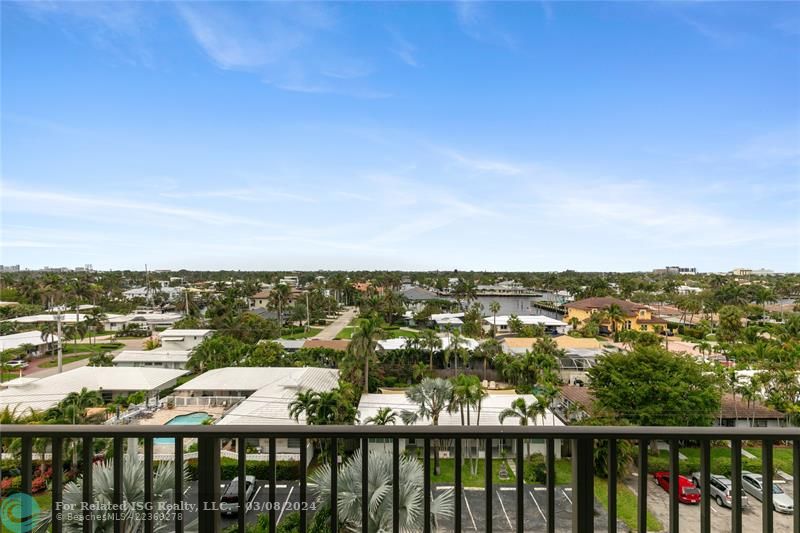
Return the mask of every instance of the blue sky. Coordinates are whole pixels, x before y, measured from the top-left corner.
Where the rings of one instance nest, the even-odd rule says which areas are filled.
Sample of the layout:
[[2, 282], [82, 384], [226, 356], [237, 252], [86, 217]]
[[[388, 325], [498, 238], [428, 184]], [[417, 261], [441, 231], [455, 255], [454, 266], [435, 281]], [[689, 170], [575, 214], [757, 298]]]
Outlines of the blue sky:
[[322, 269], [354, 268], [524, 270], [644, 270], [676, 264], [717, 272], [739, 266], [800, 271], [800, 3], [324, 3], [2, 3], [2, 263], [31, 267], [92, 264], [97, 268]]

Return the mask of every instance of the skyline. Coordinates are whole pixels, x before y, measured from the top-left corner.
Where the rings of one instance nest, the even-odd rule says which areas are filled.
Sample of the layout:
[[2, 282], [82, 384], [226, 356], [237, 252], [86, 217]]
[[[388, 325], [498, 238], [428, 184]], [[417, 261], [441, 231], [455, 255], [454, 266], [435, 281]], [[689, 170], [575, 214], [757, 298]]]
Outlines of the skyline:
[[97, 268], [231, 270], [339, 270], [646, 271], [677, 263], [713, 273], [743, 267], [800, 272], [800, 4], [476, 4], [167, 4], [2, 3], [2, 263], [31, 267], [92, 264]]

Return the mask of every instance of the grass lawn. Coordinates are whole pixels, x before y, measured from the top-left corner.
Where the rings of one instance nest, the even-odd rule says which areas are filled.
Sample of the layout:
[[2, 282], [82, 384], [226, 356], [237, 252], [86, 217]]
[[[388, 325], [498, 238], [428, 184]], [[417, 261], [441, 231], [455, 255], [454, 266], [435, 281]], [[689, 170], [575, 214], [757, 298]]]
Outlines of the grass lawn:
[[335, 339], [351, 339], [354, 328], [355, 327], [348, 326], [344, 328], [336, 335]]
[[290, 340], [294, 340], [314, 337], [320, 332], [322, 331], [322, 328], [316, 328], [310, 327], [307, 331], [303, 331], [296, 333], [289, 334], [285, 334], [280, 337], [283, 339]]
[[[85, 359], [92, 357], [95, 353], [84, 353], [68, 356], [64, 355], [62, 358], [62, 364], [64, 365]], [[57, 367], [58, 363], [57, 358], [46, 362], [39, 365], [39, 368], [50, 368]]]
[[[793, 453], [790, 447], [773, 446], [773, 464], [775, 468], [790, 473], [792, 469], [793, 461]], [[716, 447], [711, 449], [711, 457], [712, 473], [718, 473], [713, 471], [715, 464], [719, 464], [719, 462], [730, 463], [731, 449], [727, 447]], [[690, 465], [699, 471], [699, 462], [700, 448], [680, 448], [680, 453], [686, 456], [687, 460], [679, 462], [683, 465], [692, 464]], [[759, 459], [751, 460], [759, 464], [762, 451], [760, 447], [747, 447], [743, 450], [746, 450], [754, 455]], [[665, 450], [660, 450], [660, 458], [668, 459], [668, 452]], [[686, 469], [682, 467], [681, 469], [682, 473]]]
[[63, 346], [63, 354], [67, 354], [96, 353], [102, 353], [123, 347], [124, 343], [112, 342], [100, 342], [95, 344], [85, 343], [65, 343]]
[[[477, 471], [476, 475], [472, 475], [471, 467], [473, 461], [465, 458], [462, 468], [462, 485], [468, 487], [484, 487], [484, 468], [485, 463], [483, 459], [478, 459]], [[454, 484], [455, 476], [455, 459], [440, 459], [441, 472], [438, 476], [433, 474], [433, 458], [431, 458], [431, 481], [434, 483]], [[511, 484], [515, 483], [515, 478], [513, 470], [506, 464], [509, 479], [505, 480], [501, 480], [498, 476], [501, 464], [506, 460], [500, 459], [493, 459], [493, 484]]]
[[15, 371], [17, 372], [2, 372], [2, 382], [11, 381], [9, 380], [15, 379], [20, 377], [19, 375], [19, 371]]
[[[625, 485], [621, 483], [617, 485], [617, 515], [618, 519], [623, 521], [631, 530], [636, 530], [637, 520], [637, 499], [636, 494]], [[608, 509], [608, 483], [606, 479], [595, 477], [594, 488], [595, 497], [601, 502], [604, 508]], [[655, 516], [648, 511], [647, 516], [647, 531], [659, 531], [663, 530], [663, 526]]]
[[[409, 338], [416, 337], [420, 334], [417, 332], [410, 331], [397, 328], [390, 328], [388, 329], [384, 329], [384, 338], [389, 339], [402, 337]], [[340, 331], [336, 336], [336, 339], [351, 339], [355, 327], [351, 326], [347, 326]]]
[[43, 512], [51, 510], [52, 506], [52, 491], [48, 489], [48, 490], [34, 496], [34, 500], [38, 503], [39, 509]]

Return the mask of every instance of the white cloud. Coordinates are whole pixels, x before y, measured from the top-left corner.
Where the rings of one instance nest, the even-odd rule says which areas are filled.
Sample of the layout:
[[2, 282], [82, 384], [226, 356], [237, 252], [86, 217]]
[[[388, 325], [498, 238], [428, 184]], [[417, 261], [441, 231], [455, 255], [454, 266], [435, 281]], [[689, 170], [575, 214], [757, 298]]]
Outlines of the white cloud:
[[523, 173], [524, 169], [520, 166], [510, 162], [498, 160], [486, 159], [465, 154], [455, 150], [438, 148], [436, 151], [458, 164], [473, 171], [482, 173], [506, 175], [518, 175]]
[[409, 66], [414, 67], [419, 67], [420, 64], [416, 56], [417, 48], [407, 40], [399, 33], [395, 31], [391, 31], [392, 38], [393, 42], [390, 51], [404, 63]]

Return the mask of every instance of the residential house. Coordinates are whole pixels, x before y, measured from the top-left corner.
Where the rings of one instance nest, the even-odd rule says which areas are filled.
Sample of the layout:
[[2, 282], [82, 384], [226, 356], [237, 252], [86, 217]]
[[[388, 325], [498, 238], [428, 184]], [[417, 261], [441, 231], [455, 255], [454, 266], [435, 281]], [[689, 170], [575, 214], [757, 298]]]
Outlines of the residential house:
[[191, 356], [191, 350], [174, 350], [160, 348], [152, 350], [125, 350], [119, 353], [112, 361], [113, 365], [119, 367], [151, 367], [175, 369], [185, 369]]
[[[722, 427], [782, 427], [786, 425], [786, 418], [784, 414], [768, 407], [758, 401], [748, 403], [730, 394], [722, 394], [720, 409], [713, 419], [712, 425]], [[594, 411], [594, 396], [590, 388], [580, 386], [562, 385], [555, 412], [563, 422], [568, 424], [593, 415]]]
[[[233, 367], [211, 370], [175, 388], [175, 405], [186, 404], [178, 400], [180, 396], [200, 399], [229, 397], [228, 405], [235, 405], [216, 425], [254, 425], [261, 426], [307, 424], [303, 415], [296, 421], [289, 416], [289, 405], [295, 398], [298, 392], [313, 390], [320, 392], [332, 390], [338, 386], [339, 371], [334, 369], [307, 367], [263, 367], [237, 368]], [[276, 438], [276, 452], [280, 459], [300, 459], [300, 439]], [[256, 443], [265, 452], [268, 448], [268, 440], [265, 436]], [[313, 453], [309, 442], [309, 461]]]
[[[513, 392], [499, 391], [487, 391], [488, 394], [481, 404], [480, 420], [477, 419], [477, 413], [473, 411], [470, 415], [471, 425], [508, 426], [520, 424], [518, 418], [510, 417], [501, 422], [500, 413], [511, 406], [512, 402], [519, 398], [524, 399], [527, 404], [538, 401], [533, 395], [519, 395]], [[379, 393], [363, 394], [359, 403], [360, 423], [365, 425], [369, 418], [375, 416], [381, 408], [390, 408], [398, 417], [397, 423], [401, 425], [400, 416], [403, 411], [414, 411], [418, 408], [403, 392], [385, 392]], [[501, 457], [501, 450], [513, 458], [516, 448], [516, 439], [494, 439], [492, 443], [493, 457]], [[463, 439], [464, 458], [484, 457], [483, 442], [477, 447], [477, 441]], [[450, 412], [445, 411], [440, 416], [438, 422], [439, 426], [463, 426], [460, 411]], [[528, 421], [529, 425], [560, 426], [564, 425], [548, 408], [543, 416], [539, 416], [536, 421]], [[400, 452], [407, 448], [412, 449], [422, 446], [422, 441], [409, 438], [400, 440]], [[545, 439], [531, 439], [530, 453], [545, 453]], [[442, 450], [439, 457], [449, 457], [453, 455], [452, 442], [445, 444], [446, 449]], [[420, 419], [413, 425], [426, 426], [431, 424], [429, 419]], [[561, 444], [558, 439], [555, 447], [556, 457], [560, 457]], [[528, 452], [527, 445], [524, 453]]]
[[270, 290], [262, 290], [250, 296], [248, 300], [249, 306], [251, 310], [259, 308], [262, 309], [267, 309], [270, 305], [269, 296], [270, 298]]
[[7, 350], [16, 349], [26, 345], [30, 346], [27, 356], [37, 357], [45, 355], [50, 350], [51, 346], [57, 346], [59, 338], [56, 334], [49, 334], [43, 340], [41, 331], [37, 330], [33, 330], [4, 336], [0, 336], [0, 352]]
[[[593, 297], [564, 304], [567, 312], [564, 318], [564, 322], [571, 323], [575, 320], [581, 325], [596, 313], [607, 311], [613, 305], [618, 306], [624, 316], [616, 326], [618, 330], [655, 331], [657, 327], [666, 327], [666, 321], [653, 315], [652, 311], [648, 306], [612, 297]], [[601, 331], [610, 332], [614, 329], [610, 320], [606, 319], [601, 322]]]
[[[520, 315], [515, 317], [525, 326], [534, 325], [542, 326], [549, 334], [564, 334], [570, 329], [567, 323], [542, 315]], [[511, 333], [509, 326], [512, 316], [508, 315], [499, 315], [497, 316], [490, 316], [483, 319], [485, 324], [484, 329], [488, 332], [493, 326], [496, 333], [501, 335]]]
[[210, 329], [174, 329], [170, 328], [160, 333], [161, 347], [167, 350], [193, 350], [205, 340], [213, 335], [214, 331]]
[[19, 413], [25, 413], [29, 410], [42, 411], [54, 406], [73, 392], [79, 392], [83, 389], [100, 392], [106, 402], [118, 396], [145, 390], [150, 395], [154, 395], [175, 385], [179, 377], [185, 374], [184, 370], [157, 368], [105, 367], [93, 367], [85, 366], [79, 368], [40, 378], [27, 377], [3, 383], [4, 390], [0, 390], [0, 405], [7, 406], [12, 409], [16, 408]]

